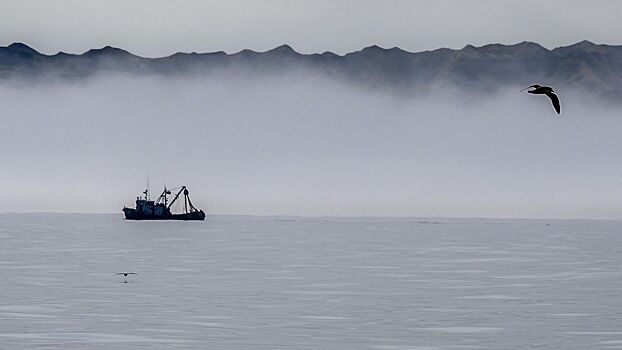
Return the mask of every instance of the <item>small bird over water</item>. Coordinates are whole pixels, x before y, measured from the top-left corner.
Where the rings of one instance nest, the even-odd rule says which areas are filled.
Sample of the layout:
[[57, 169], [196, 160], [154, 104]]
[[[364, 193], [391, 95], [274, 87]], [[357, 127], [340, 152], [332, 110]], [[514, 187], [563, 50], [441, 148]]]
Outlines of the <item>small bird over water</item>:
[[137, 275], [137, 273], [129, 272], [120, 272], [115, 274], [116, 275], [123, 275], [125, 277], [122, 282], [124, 283], [128, 283], [128, 278], [127, 280], [128, 275]]
[[559, 99], [551, 87], [534, 84], [520, 91], [525, 91], [523, 90], [527, 89], [533, 88], [533, 90], [529, 90], [528, 93], [533, 94], [543, 94], [550, 98], [552, 102], [553, 106], [558, 114], [560, 114], [560, 103]]

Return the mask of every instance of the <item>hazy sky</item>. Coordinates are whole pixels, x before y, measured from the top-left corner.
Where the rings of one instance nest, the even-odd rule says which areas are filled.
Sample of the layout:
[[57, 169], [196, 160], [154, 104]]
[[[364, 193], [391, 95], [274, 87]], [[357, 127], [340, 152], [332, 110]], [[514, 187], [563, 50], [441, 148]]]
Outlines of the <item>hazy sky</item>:
[[89, 49], [109, 45], [120, 47], [143, 56], [164, 56], [178, 51], [199, 52], [223, 50], [231, 53], [246, 48], [262, 51], [286, 43], [303, 53], [330, 51], [341, 53], [350, 52], [372, 44], [388, 47], [398, 46], [409, 51], [422, 51], [441, 47], [460, 48], [468, 44], [480, 45], [497, 42], [509, 44], [526, 40], [538, 42], [549, 48], [566, 45], [585, 39], [600, 43], [621, 44], [622, 21], [618, 19], [622, 10], [622, 1], [545, 0], [491, 1], [403, 1], [323, 0], [301, 1], [280, 0], [264, 1], [138, 1], [118, 0], [96, 1], [72, 0], [38, 1], [30, 0], [2, 0], [0, 14], [0, 46], [17, 41], [25, 42], [45, 53], [67, 52], [80, 53]]

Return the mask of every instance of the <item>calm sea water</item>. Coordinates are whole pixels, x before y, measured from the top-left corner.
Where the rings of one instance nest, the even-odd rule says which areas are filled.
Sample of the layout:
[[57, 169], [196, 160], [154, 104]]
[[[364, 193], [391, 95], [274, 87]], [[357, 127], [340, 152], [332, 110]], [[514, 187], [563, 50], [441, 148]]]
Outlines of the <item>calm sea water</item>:
[[[117, 215], [0, 214], [0, 349], [422, 349], [622, 349], [622, 222], [591, 221], [329, 218], [301, 218], [210, 216], [206, 222], [127, 222]], [[122, 271], [137, 272], [137, 276], [115, 276]]]

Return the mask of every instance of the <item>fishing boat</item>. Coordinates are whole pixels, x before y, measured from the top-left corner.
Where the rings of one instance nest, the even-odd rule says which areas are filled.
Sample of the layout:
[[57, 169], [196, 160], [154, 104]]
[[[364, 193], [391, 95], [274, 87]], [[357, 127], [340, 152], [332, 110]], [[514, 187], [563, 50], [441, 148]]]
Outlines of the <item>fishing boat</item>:
[[[181, 186], [172, 200], [168, 202], [168, 195], [172, 194], [171, 190], [166, 188], [155, 201], [149, 199], [149, 188], [143, 192], [144, 198], [139, 196], [136, 200], [136, 204], [135, 208], [124, 207], [123, 211], [127, 220], [198, 220], [203, 221], [205, 218], [205, 212], [196, 208], [192, 203], [189, 196], [189, 192], [186, 186]], [[180, 197], [183, 192], [184, 209], [183, 213], [175, 214], [171, 212], [171, 207]]]

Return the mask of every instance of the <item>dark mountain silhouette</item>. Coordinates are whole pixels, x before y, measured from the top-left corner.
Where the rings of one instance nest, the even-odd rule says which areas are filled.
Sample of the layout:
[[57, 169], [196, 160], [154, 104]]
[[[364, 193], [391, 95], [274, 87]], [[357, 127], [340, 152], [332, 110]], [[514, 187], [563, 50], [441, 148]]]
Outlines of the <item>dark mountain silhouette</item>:
[[391, 89], [406, 93], [425, 91], [440, 84], [449, 84], [461, 88], [478, 89], [485, 92], [493, 92], [498, 88], [513, 85], [527, 86], [533, 83], [543, 83], [560, 89], [573, 88], [600, 96], [618, 99], [622, 97], [622, 46], [598, 45], [585, 40], [573, 45], [549, 50], [534, 42], [524, 42], [513, 45], [492, 44], [479, 47], [469, 45], [459, 50], [443, 49], [414, 53], [397, 48], [385, 49], [374, 45], [342, 56], [329, 52], [318, 54], [300, 54], [286, 44], [265, 52], [245, 50], [232, 54], [223, 52], [201, 53], [177, 53], [163, 58], [143, 58], [120, 49], [107, 46], [100, 49], [93, 49], [79, 55], [62, 53], [51, 55], [42, 54], [22, 43], [16, 43], [0, 48], [0, 79], [23, 78], [35, 81], [52, 76], [67, 79], [81, 79], [103, 72], [117, 72], [139, 75], [148, 74], [171, 75], [197, 75], [214, 73], [246, 75], [276, 75], [290, 72], [294, 69], [303, 69], [312, 74], [340, 79], [372, 88]]

